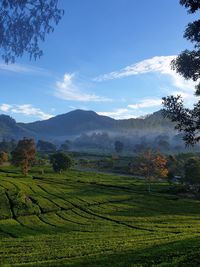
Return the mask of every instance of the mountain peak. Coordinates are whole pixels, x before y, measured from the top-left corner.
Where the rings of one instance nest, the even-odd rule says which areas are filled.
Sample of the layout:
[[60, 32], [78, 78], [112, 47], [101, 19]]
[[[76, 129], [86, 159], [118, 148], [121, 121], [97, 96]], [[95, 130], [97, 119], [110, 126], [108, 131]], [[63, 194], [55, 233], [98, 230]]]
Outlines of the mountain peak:
[[5, 123], [11, 125], [15, 125], [16, 123], [16, 121], [11, 117], [9, 115], [1, 114], [0, 117], [0, 123]]
[[166, 131], [166, 126], [168, 130], [169, 129], [173, 128], [173, 124], [168, 120], [163, 118], [161, 111], [156, 112], [142, 119], [116, 120], [112, 118], [105, 116], [99, 115], [95, 112], [90, 110], [85, 110], [77, 109], [67, 113], [55, 116], [47, 120], [33, 122], [31, 123], [16, 123], [14, 119], [6, 115], [0, 115], [0, 132], [2, 137], [3, 131], [5, 134], [16, 135], [17, 132], [19, 137], [23, 134], [23, 136], [33, 136], [37, 138], [60, 140], [64, 140], [67, 138], [77, 136], [83, 133], [89, 133], [97, 131], [108, 132], [113, 133], [115, 136], [117, 133], [121, 135], [124, 133], [138, 131], [146, 129], [148, 131]]

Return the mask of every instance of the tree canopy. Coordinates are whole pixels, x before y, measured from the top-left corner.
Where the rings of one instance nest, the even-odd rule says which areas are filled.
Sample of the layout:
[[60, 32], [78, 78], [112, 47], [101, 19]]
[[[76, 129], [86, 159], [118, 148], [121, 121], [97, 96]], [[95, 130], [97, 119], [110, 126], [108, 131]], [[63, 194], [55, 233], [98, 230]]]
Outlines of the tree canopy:
[[42, 140], [38, 140], [37, 145], [37, 149], [41, 151], [56, 151], [56, 145], [53, 143], [46, 141]]
[[[179, 95], [177, 96], [169, 96], [163, 98], [164, 110], [164, 115], [169, 118], [174, 122], [176, 122], [176, 129], [184, 133], [183, 138], [187, 145], [193, 145], [200, 140], [200, 134], [199, 136], [200, 128], [200, 100], [194, 105], [193, 109], [185, 108], [182, 97]], [[195, 21], [188, 24], [184, 33], [184, 38], [190, 41], [194, 44], [193, 50], [185, 50], [174, 59], [171, 64], [173, 70], [174, 70], [186, 79], [191, 79], [197, 83], [195, 92], [196, 96], [200, 96], [200, 84], [199, 80], [200, 76], [200, 19]], [[200, 9], [200, 0], [180, 0], [180, 4], [186, 7], [189, 13], [194, 13]]]
[[138, 164], [138, 170], [140, 174], [140, 175], [144, 176], [145, 179], [148, 184], [148, 190], [150, 193], [151, 189], [150, 184], [152, 180], [156, 179], [163, 178], [167, 177], [168, 173], [167, 165], [167, 161], [165, 157], [158, 153], [152, 153], [151, 151], [147, 151], [144, 153], [139, 155], [137, 161], [139, 161], [135, 164]]
[[186, 183], [194, 187], [192, 188], [195, 189], [198, 193], [200, 186], [200, 162], [199, 158], [192, 157], [194, 158], [191, 158], [186, 162], [184, 166], [185, 176], [184, 178], [185, 182]]
[[44, 41], [47, 34], [54, 31], [54, 24], [58, 24], [64, 13], [64, 11], [58, 8], [57, 4], [58, 0], [2, 0], [0, 3], [0, 47], [1, 53], [3, 60], [7, 63], [14, 62], [16, 57], [22, 57], [23, 54], [26, 53], [30, 56], [30, 59], [34, 58], [35, 59], [42, 56], [43, 52], [39, 45], [39, 41]]
[[4, 162], [8, 161], [8, 154], [6, 152], [2, 151], [0, 153], [0, 164], [1, 166]]
[[194, 13], [196, 11], [200, 8], [200, 1], [198, 0], [180, 0], [180, 4], [186, 7], [187, 9], [188, 7], [188, 12], [190, 13]]
[[23, 175], [27, 175], [31, 165], [35, 157], [36, 153], [35, 143], [33, 139], [29, 139], [25, 138], [24, 139], [19, 141], [15, 149], [11, 154], [12, 154], [12, 163], [16, 166], [17, 166], [21, 167], [22, 173]]
[[64, 171], [68, 169], [72, 166], [72, 161], [71, 157], [70, 157], [64, 153], [60, 152], [54, 154], [52, 154], [50, 158], [50, 161], [52, 165], [54, 171], [56, 172], [60, 172], [60, 174], [63, 170]]

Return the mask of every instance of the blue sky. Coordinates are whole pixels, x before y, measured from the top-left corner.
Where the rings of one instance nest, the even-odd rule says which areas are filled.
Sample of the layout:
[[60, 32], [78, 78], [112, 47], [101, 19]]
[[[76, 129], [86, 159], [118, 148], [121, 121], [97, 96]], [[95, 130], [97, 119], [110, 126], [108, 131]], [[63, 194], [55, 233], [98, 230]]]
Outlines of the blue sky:
[[49, 35], [41, 46], [44, 51], [43, 57], [36, 61], [30, 61], [26, 55], [21, 59], [17, 59], [15, 64], [5, 65], [3, 61], [0, 62], [0, 80], [1, 86], [0, 113], [7, 114], [19, 121], [28, 122], [50, 118], [50, 117], [76, 109], [93, 110], [100, 114], [119, 119], [142, 116], [153, 112], [161, 108], [161, 97], [171, 94], [181, 94], [187, 105], [191, 105], [195, 99], [193, 95], [195, 84], [191, 81], [186, 81], [170, 69], [170, 61], [183, 50], [191, 47], [190, 43], [183, 39], [183, 32], [187, 23], [194, 19], [195, 15], [188, 15], [186, 9], [179, 5], [179, 0], [168, 0], [164, 1], [156, 0], [149, 1], [145, 0], [59, 0], [59, 6], [65, 10], [65, 14], [53, 33]]

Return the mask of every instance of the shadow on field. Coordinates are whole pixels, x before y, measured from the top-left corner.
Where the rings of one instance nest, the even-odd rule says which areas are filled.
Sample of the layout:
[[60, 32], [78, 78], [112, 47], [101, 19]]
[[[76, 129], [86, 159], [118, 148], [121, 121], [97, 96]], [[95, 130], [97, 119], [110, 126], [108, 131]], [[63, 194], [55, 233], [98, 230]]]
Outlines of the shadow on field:
[[[37, 267], [44, 266], [46, 267], [51, 266], [59, 267], [57, 266], [68, 267], [66, 266], [75, 267], [114, 267], [142, 267], [155, 266], [178, 267], [188, 267], [188, 265], [195, 267], [200, 266], [200, 237], [195, 237], [197, 238], [186, 239], [179, 241], [172, 242], [162, 245], [160, 244], [143, 249], [133, 250], [127, 250], [127, 251], [111, 253], [102, 251], [102, 254], [94, 255], [86, 255], [77, 259], [72, 258], [59, 260], [49, 263], [41, 264], [37, 263]], [[30, 266], [35, 266], [34, 264]]]

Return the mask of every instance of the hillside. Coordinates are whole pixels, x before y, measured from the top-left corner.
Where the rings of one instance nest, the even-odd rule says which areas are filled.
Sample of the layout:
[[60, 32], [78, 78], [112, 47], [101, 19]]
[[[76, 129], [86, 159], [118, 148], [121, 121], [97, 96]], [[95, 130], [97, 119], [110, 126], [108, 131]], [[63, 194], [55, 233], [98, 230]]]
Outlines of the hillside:
[[17, 123], [11, 118], [2, 114], [1, 116], [4, 120], [0, 120], [0, 137], [8, 137], [17, 138], [27, 136], [38, 138], [51, 139], [64, 139], [80, 135], [80, 134], [92, 132], [97, 131], [101, 131], [110, 132], [116, 134], [130, 133], [142, 131], [148, 133], [149, 132], [160, 133], [173, 132], [173, 124], [168, 120], [162, 117], [161, 111], [155, 112], [155, 113], [144, 118], [131, 119], [121, 120], [116, 120], [105, 116], [101, 116], [96, 113], [92, 111], [75, 110], [68, 113], [56, 116], [47, 120], [32, 122], [34, 123]]
[[9, 116], [5, 115], [0, 115], [0, 136], [2, 139], [5, 138], [16, 139], [21, 138], [25, 136], [36, 136], [32, 132], [25, 128], [21, 124], [17, 123], [16, 122], [14, 119]]
[[106, 130], [113, 129], [115, 124], [115, 120], [111, 118], [103, 116], [100, 116], [96, 113], [92, 111], [75, 110], [68, 113], [56, 116], [47, 120], [34, 122], [33, 123], [21, 124], [25, 129], [32, 131], [36, 134], [44, 136], [48, 135], [54, 137], [76, 135], [86, 131], [91, 131], [99, 129]]
[[0, 266], [33, 266], [38, 267], [63, 266], [113, 267], [144, 266], [189, 266], [200, 266], [200, 238], [199, 234], [200, 224], [200, 218], [199, 214], [200, 202], [181, 198], [165, 193], [170, 185], [160, 182], [152, 185], [153, 193], [149, 195], [146, 191], [146, 184], [141, 180], [137, 180], [131, 177], [122, 177], [103, 174], [87, 173], [75, 171], [69, 171], [59, 176], [47, 169], [45, 175], [39, 175], [37, 170], [33, 170], [32, 176], [24, 178], [15, 170], [4, 168], [0, 173]]

